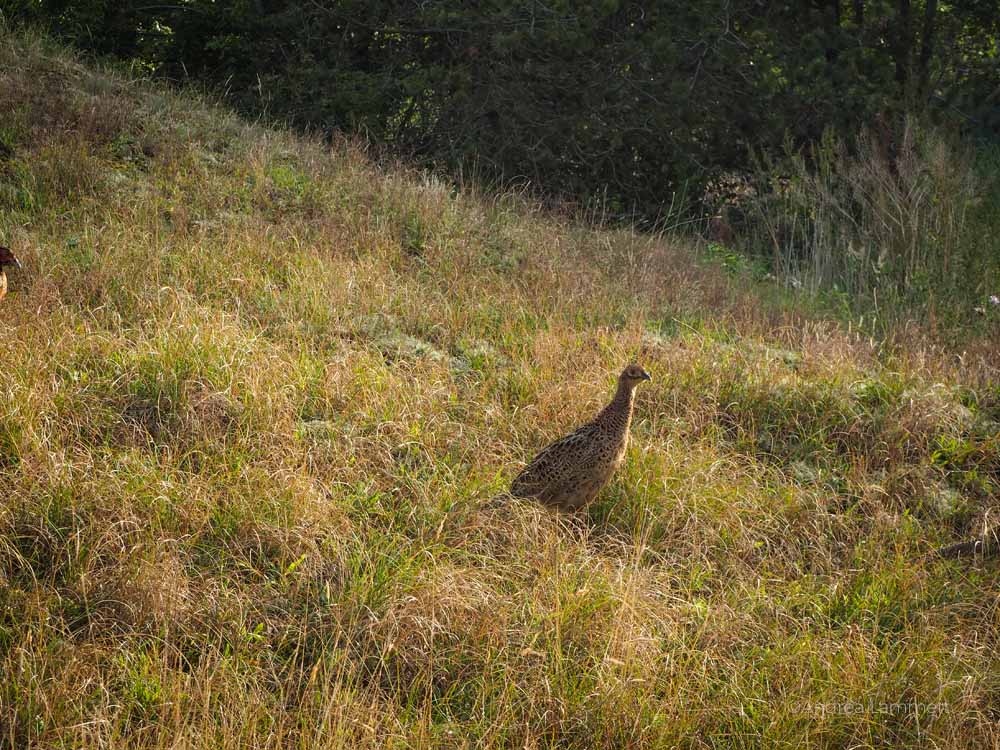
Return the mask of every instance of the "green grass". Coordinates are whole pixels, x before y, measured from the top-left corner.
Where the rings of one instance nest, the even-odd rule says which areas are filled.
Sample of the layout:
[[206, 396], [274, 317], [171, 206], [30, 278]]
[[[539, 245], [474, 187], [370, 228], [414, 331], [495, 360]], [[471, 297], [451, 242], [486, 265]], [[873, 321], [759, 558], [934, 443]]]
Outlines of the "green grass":
[[[0, 36], [1, 240], [22, 258], [0, 315], [0, 747], [618, 748], [989, 747], [1000, 744], [1000, 669], [996, 566], [927, 562], [924, 552], [977, 530], [996, 502], [1000, 470], [997, 342], [982, 334], [959, 351], [910, 326], [879, 342], [788, 302], [753, 271], [705, 254], [680, 237], [593, 230], [541, 210], [515, 195], [484, 196], [405, 169], [373, 165], [350, 141], [329, 145], [252, 125], [205, 101], [91, 67], [41, 37]], [[608, 397], [619, 368], [635, 358], [654, 375], [639, 393], [632, 445], [624, 469], [586, 514], [573, 520], [501, 495], [513, 474], [540, 446], [591, 415]]]

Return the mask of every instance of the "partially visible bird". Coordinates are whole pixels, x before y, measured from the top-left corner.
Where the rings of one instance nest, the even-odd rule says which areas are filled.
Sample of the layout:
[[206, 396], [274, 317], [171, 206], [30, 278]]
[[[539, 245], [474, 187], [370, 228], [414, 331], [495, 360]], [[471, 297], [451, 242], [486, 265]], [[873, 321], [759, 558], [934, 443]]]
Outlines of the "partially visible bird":
[[945, 559], [974, 558], [976, 557], [985, 559], [1000, 556], [1000, 526], [990, 529], [986, 529], [981, 536], [941, 548], [933, 552], [932, 555]]
[[651, 380], [650, 375], [638, 364], [630, 364], [621, 373], [614, 398], [593, 420], [543, 449], [513, 481], [510, 492], [514, 497], [535, 498], [545, 504], [567, 511], [573, 511], [583, 508], [592, 501], [624, 461], [633, 411], [635, 388], [639, 383]]
[[8, 285], [6, 274], [4, 270], [4, 266], [12, 266], [20, 268], [21, 264], [10, 249], [5, 247], [0, 246], [0, 301], [6, 296]]

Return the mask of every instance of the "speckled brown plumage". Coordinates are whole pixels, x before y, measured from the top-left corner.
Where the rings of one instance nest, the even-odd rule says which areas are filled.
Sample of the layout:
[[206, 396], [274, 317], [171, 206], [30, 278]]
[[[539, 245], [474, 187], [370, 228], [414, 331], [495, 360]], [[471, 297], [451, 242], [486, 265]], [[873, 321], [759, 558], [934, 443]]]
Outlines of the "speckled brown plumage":
[[578, 510], [590, 503], [607, 483], [624, 460], [633, 410], [635, 387], [641, 382], [652, 379], [639, 365], [630, 365], [621, 372], [615, 397], [592, 421], [543, 449], [515, 479], [511, 486], [511, 494], [517, 497], [535, 498], [544, 503], [568, 511]]
[[991, 529], [985, 530], [982, 535], [976, 538], [944, 547], [935, 551], [936, 556], [946, 559], [971, 558], [981, 558], [985, 559], [1000, 556], [1000, 525]]
[[20, 263], [9, 248], [0, 246], [0, 301], [5, 297], [8, 289], [8, 283], [5, 271], [5, 266], [13, 266], [20, 267]]

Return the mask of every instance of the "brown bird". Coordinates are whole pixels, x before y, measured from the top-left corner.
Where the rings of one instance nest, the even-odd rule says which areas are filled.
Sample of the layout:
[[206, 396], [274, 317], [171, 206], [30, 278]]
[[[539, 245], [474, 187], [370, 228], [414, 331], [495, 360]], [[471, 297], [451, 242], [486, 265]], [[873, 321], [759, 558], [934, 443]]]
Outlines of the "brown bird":
[[566, 511], [573, 511], [583, 508], [593, 500], [623, 462], [628, 442], [636, 385], [652, 378], [640, 365], [632, 364], [625, 368], [619, 377], [616, 394], [610, 403], [590, 422], [542, 450], [514, 480], [511, 486], [511, 496], [533, 498]]
[[931, 554], [944, 559], [955, 559], [973, 557], [977, 557], [985, 559], [1000, 556], [1000, 526], [983, 531], [982, 536], [947, 546], [937, 550]]
[[0, 246], [0, 301], [6, 296], [8, 287], [7, 278], [4, 269], [5, 266], [13, 266], [18, 268], [22, 267], [20, 263], [9, 248]]

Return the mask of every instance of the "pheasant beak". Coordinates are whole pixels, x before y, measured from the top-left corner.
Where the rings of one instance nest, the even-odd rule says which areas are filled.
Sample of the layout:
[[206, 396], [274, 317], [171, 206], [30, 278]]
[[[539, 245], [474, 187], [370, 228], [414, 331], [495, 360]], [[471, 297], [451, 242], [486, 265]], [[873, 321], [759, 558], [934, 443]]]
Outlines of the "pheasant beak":
[[643, 380], [647, 381], [651, 381], [652, 379], [650, 375], [644, 371], [643, 376]]

